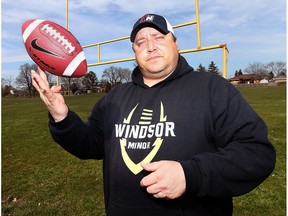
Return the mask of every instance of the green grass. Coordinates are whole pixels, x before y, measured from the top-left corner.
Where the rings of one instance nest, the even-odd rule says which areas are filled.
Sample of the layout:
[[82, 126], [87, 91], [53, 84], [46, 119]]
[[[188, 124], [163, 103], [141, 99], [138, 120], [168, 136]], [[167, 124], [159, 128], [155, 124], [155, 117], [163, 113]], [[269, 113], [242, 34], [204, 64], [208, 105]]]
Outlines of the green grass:
[[[2, 98], [2, 215], [73, 215], [104, 215], [102, 165], [101, 161], [88, 160], [84, 161], [78, 159], [66, 152], [54, 142], [50, 136], [47, 126], [47, 113], [39, 98], [30, 99], [26, 98]], [[254, 88], [240, 88], [240, 90], [250, 103], [266, 122], [269, 129], [269, 137], [277, 152], [277, 161], [275, 171], [263, 184], [248, 194], [234, 199], [234, 215], [241, 216], [273, 215], [277, 216], [286, 215], [286, 87], [256, 87]], [[104, 95], [98, 94], [94, 95], [65, 97], [71, 109], [75, 111], [85, 120], [88, 116], [95, 102]]]
[[[104, 209], [102, 179], [102, 165], [101, 161], [83, 161], [78, 159], [66, 152], [53, 141], [48, 130], [47, 112], [41, 102], [39, 98], [32, 99], [22, 98], [4, 98], [2, 101], [2, 215], [104, 215]], [[92, 95], [83, 97], [67, 97], [66, 101], [73, 110], [77, 111], [82, 118], [86, 119], [94, 104], [102, 95]]]
[[235, 215], [240, 216], [244, 215], [259, 216], [282, 216], [286, 215], [286, 86], [281, 86], [277, 87], [272, 87], [238, 88], [252, 106], [264, 120], [266, 122], [269, 132], [269, 138], [275, 147], [277, 156], [275, 169], [271, 176], [262, 184], [250, 193], [234, 199], [235, 208], [234, 209]]

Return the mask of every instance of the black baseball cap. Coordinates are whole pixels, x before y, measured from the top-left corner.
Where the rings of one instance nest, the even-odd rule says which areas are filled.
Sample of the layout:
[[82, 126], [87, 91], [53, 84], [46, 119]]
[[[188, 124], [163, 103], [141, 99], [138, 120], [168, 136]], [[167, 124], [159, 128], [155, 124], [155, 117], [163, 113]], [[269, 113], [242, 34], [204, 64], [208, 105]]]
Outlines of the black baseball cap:
[[170, 32], [174, 33], [173, 29], [171, 25], [165, 17], [155, 14], [145, 14], [145, 15], [138, 19], [138, 20], [134, 25], [130, 35], [130, 41], [133, 42], [134, 42], [136, 35], [138, 32], [140, 30], [145, 27], [152, 27], [156, 29], [162, 33], [166, 35], [167, 34]]

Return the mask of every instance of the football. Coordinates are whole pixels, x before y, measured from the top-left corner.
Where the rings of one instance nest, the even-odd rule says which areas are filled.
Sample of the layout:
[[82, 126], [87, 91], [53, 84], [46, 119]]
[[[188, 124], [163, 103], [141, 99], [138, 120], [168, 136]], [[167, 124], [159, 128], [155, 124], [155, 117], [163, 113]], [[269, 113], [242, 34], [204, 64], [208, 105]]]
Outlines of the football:
[[22, 24], [22, 35], [24, 44], [27, 52], [34, 62], [46, 71], [58, 76], [65, 77], [80, 77], [85, 75], [87, 71], [87, 64], [85, 55], [81, 45], [75, 37], [66, 29], [54, 22], [47, 20], [35, 19], [37, 20], [28, 20]]

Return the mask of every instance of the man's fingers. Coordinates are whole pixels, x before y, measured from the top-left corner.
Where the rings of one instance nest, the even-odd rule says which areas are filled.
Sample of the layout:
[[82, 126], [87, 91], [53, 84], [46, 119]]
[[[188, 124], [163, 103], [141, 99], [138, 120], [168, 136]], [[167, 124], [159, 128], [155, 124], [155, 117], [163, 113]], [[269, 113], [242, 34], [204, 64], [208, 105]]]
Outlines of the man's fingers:
[[161, 162], [154, 162], [150, 163], [141, 163], [141, 167], [142, 166], [144, 170], [151, 172], [155, 171], [157, 168], [158, 170], [158, 168], [161, 164]]
[[180, 163], [175, 161], [160, 161], [147, 164], [141, 164], [144, 170], [152, 172], [146, 176], [140, 181], [140, 185], [145, 188], [146, 187], [147, 192], [157, 198], [174, 199], [180, 196], [185, 192], [186, 188], [186, 184], [185, 175], [182, 167]]
[[52, 86], [51, 88], [51, 92], [52, 91], [55, 93], [60, 93], [61, 91], [61, 86]]
[[49, 93], [49, 84], [48, 86], [44, 80], [43, 80], [41, 76], [36, 73], [36, 72], [32, 70], [31, 72], [32, 78], [32, 83], [33, 85], [39, 93], [43, 93], [45, 92]]
[[54, 86], [50, 89], [46, 74], [44, 71], [39, 68], [39, 74], [34, 71], [31, 71], [32, 83], [33, 85], [39, 93], [41, 99], [46, 106], [48, 110], [53, 117], [55, 121], [55, 122], [59, 122], [63, 120], [67, 115], [69, 110], [66, 104], [65, 103], [64, 99], [60, 92], [61, 90], [61, 86]]
[[149, 194], [156, 194], [160, 192], [161, 190], [161, 189], [157, 183], [153, 184], [147, 187], [146, 190]]
[[38, 68], [39, 74], [42, 79], [47, 86], [49, 86], [48, 79], [47, 81], [47, 76], [44, 70], [42, 70], [39, 66]]
[[154, 197], [158, 199], [167, 199], [167, 200], [169, 199], [165, 197], [167, 196], [162, 193], [163, 192], [159, 192], [152, 195], [154, 196]]
[[143, 187], [147, 187], [156, 183], [157, 183], [158, 179], [157, 173], [155, 171], [161, 166], [161, 162], [154, 162], [150, 163], [141, 163], [141, 165], [145, 171], [151, 172], [150, 174], [146, 176], [140, 181], [140, 185]]
[[140, 182], [140, 186], [145, 187], [147, 187], [152, 185], [156, 183], [157, 183], [158, 178], [157, 177], [156, 173], [154, 172], [151, 173], [143, 178]]
[[40, 87], [38, 82], [37, 79], [38, 74], [33, 70], [31, 71], [32, 83], [32, 84], [36, 89], [38, 92], [40, 91]]

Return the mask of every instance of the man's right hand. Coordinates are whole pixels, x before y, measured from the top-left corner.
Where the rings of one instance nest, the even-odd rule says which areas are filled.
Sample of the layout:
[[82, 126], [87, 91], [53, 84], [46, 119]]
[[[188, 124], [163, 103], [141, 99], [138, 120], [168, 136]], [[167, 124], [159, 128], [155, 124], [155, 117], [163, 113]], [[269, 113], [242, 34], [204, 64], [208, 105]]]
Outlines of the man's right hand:
[[38, 66], [39, 74], [38, 74], [33, 70], [31, 71], [32, 83], [33, 85], [39, 93], [40, 97], [46, 106], [48, 110], [56, 122], [60, 122], [61, 121], [66, 117], [68, 113], [68, 109], [67, 105], [66, 105], [63, 97], [60, 92], [61, 90], [61, 86], [52, 86], [50, 90], [50, 88], [46, 73], [39, 67]]

